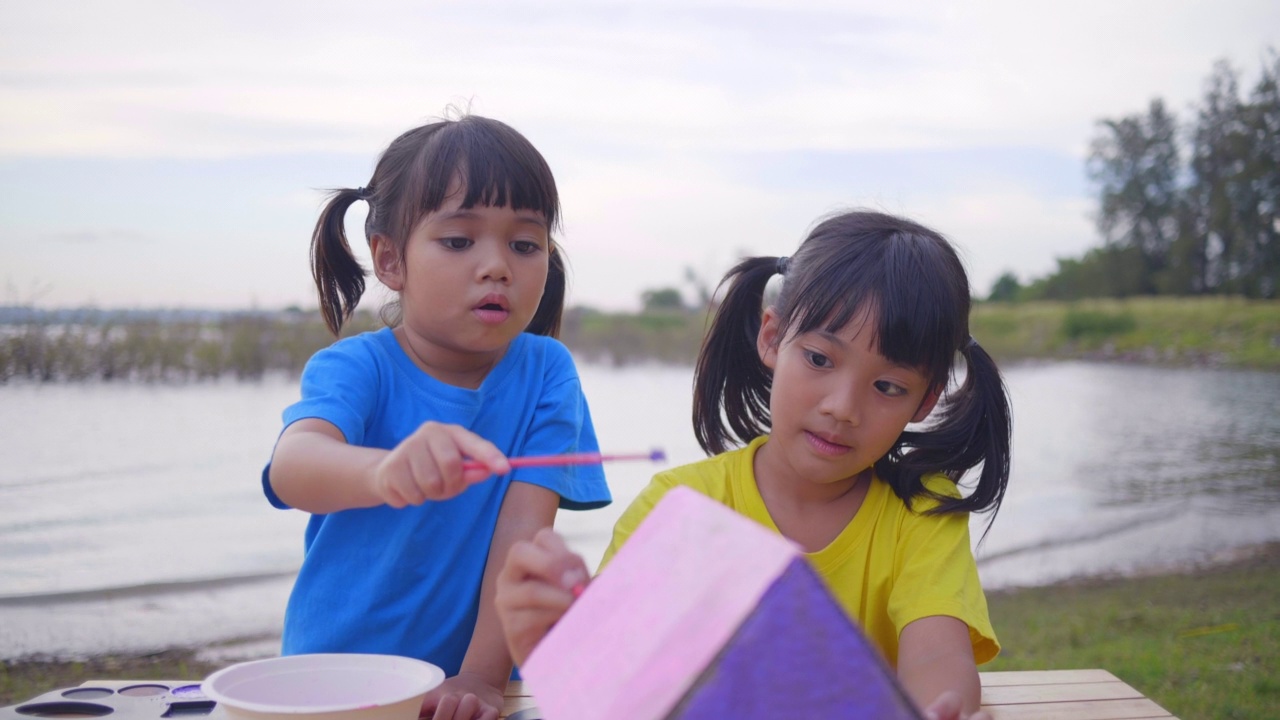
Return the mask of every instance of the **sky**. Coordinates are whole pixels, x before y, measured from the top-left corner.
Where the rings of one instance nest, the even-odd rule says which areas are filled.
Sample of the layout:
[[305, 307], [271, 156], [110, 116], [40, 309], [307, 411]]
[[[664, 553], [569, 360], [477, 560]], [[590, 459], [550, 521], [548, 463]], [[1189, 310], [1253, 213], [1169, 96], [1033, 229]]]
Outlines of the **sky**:
[[[1101, 242], [1093, 226], [1094, 193], [1083, 164], [1098, 121], [1141, 112], [1157, 96], [1186, 121], [1217, 59], [1239, 69], [1246, 93], [1271, 47], [1280, 50], [1280, 4], [1272, 0], [1039, 2], [675, 1], [333, 2], [326, 0], [40, 2], [0, 0], [0, 270], [0, 304], [45, 307], [265, 309], [317, 305], [308, 262], [310, 236], [326, 188], [364, 186], [382, 149], [402, 131], [460, 110], [496, 118], [514, 126], [544, 154], [557, 180], [565, 218], [558, 238], [571, 261], [569, 304], [623, 311], [637, 309], [643, 291], [674, 286], [692, 298], [693, 279], [712, 284], [742, 255], [789, 255], [818, 219], [858, 206], [904, 215], [940, 230], [957, 244], [979, 296], [1005, 271], [1028, 283]], [[360, 202], [347, 214], [349, 233], [365, 259]]]

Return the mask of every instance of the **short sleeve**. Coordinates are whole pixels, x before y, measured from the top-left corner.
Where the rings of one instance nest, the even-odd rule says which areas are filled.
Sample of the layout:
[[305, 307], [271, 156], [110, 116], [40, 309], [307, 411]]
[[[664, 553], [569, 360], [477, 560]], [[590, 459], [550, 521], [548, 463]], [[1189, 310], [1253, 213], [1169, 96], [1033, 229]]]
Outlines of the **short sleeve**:
[[[565, 349], [555, 375], [540, 398], [520, 452], [524, 455], [551, 455], [567, 453], [598, 452], [599, 448], [588, 406], [572, 361]], [[513, 480], [543, 487], [560, 495], [560, 509], [585, 510], [607, 506], [612, 500], [602, 468], [599, 464], [519, 468], [512, 473]]]
[[301, 399], [283, 412], [284, 428], [301, 419], [316, 418], [328, 421], [342, 433], [348, 444], [363, 445], [367, 419], [374, 413], [379, 395], [377, 391], [378, 367], [368, 350], [361, 346], [348, 348], [346, 343], [340, 343], [320, 351], [307, 363], [300, 380]]
[[[990, 622], [986, 600], [979, 579], [970, 544], [969, 513], [951, 513], [936, 515], [907, 512], [896, 557], [897, 573], [888, 604], [890, 618], [899, 633], [912, 621], [931, 616], [947, 616], [956, 618], [967, 624], [976, 662], [980, 664], [995, 658], [1000, 648]], [[955, 494], [954, 486], [929, 483], [931, 489], [947, 494]], [[920, 500], [915, 504], [920, 512], [937, 503]]]
[[[350, 341], [343, 341], [317, 352], [307, 363], [300, 378], [300, 400], [284, 409], [282, 430], [298, 420], [313, 418], [322, 419], [334, 425], [343, 435], [349, 444], [361, 444], [364, 439], [367, 418], [373, 413], [378, 400], [376, 363], [366, 350]], [[261, 480], [264, 494], [273, 506], [282, 509], [290, 508], [275, 492], [269, 482], [270, 462], [263, 469]]]

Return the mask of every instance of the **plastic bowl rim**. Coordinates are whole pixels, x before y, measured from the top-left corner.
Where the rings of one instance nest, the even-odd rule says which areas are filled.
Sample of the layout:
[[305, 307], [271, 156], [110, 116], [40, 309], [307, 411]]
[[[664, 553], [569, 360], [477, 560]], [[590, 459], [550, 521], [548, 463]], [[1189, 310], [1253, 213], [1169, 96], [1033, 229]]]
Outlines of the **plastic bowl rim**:
[[[345, 712], [392, 705], [425, 694], [442, 683], [445, 678], [444, 670], [433, 664], [419, 659], [402, 656], [366, 653], [315, 653], [283, 656], [238, 663], [214, 672], [200, 683], [201, 692], [207, 697], [224, 706], [258, 713], [284, 715], [302, 715]], [[414, 692], [398, 694], [373, 705], [366, 703], [346, 703], [338, 705], [295, 707], [245, 701], [226, 696], [214, 689], [215, 682], [228, 675], [255, 665], [287, 665], [292, 657], [301, 663], [303, 658], [309, 659], [320, 658], [377, 658], [381, 661], [422, 665], [430, 670], [430, 679], [421, 683], [422, 687]]]

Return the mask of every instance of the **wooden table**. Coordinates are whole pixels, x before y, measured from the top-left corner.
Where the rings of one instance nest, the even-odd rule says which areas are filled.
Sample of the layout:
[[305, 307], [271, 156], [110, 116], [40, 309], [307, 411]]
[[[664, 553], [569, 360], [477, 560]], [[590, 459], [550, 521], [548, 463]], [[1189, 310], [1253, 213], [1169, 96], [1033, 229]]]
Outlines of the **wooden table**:
[[[1121, 720], [1143, 718], [1174, 718], [1170, 713], [1107, 671], [1098, 669], [1079, 670], [981, 672], [984, 706], [996, 720]], [[506, 691], [506, 704], [502, 717], [537, 705], [524, 688], [522, 682], [511, 682]]]
[[[1122, 720], [1144, 718], [1174, 718], [1170, 713], [1109, 672], [1099, 669], [1079, 670], [981, 672], [984, 706], [996, 720]], [[507, 689], [503, 719], [521, 710], [537, 707], [534, 699], [525, 690], [522, 682], [511, 682]], [[172, 687], [197, 681], [114, 681], [90, 680], [81, 686], [119, 688], [130, 684], [164, 682]], [[203, 717], [193, 717], [189, 720], [225, 720], [220, 708]]]

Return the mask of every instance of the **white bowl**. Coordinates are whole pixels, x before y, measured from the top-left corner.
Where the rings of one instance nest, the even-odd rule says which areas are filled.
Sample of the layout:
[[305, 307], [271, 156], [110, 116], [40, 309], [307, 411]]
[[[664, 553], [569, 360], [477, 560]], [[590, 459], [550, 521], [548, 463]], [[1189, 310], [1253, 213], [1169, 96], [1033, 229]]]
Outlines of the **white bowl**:
[[249, 720], [416, 720], [424, 695], [444, 681], [445, 675], [441, 668], [423, 661], [399, 656], [367, 654], [305, 654], [286, 656], [236, 664], [213, 673], [202, 684], [202, 693], [219, 704], [229, 717]]

